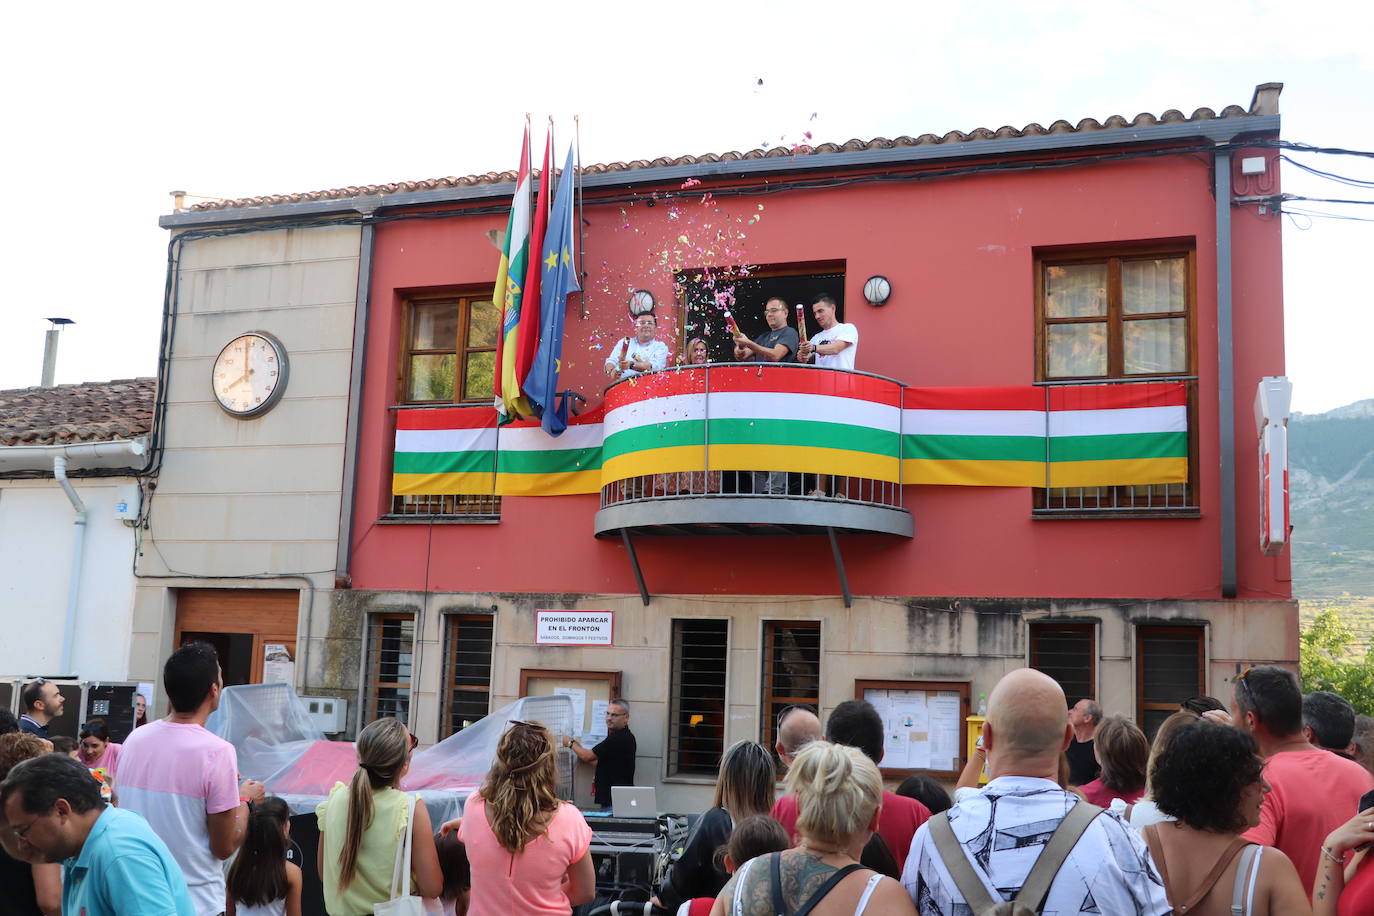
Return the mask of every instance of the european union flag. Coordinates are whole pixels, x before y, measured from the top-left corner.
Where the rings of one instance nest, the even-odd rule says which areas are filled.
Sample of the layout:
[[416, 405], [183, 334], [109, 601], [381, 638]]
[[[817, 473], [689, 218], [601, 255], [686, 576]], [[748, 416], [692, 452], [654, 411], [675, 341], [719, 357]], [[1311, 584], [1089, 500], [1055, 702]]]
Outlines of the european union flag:
[[540, 299], [542, 323], [539, 345], [523, 387], [526, 397], [541, 420], [541, 426], [549, 435], [558, 436], [567, 427], [567, 406], [565, 398], [557, 398], [567, 294], [580, 289], [573, 255], [576, 245], [574, 230], [574, 168], [573, 149], [571, 144], [552, 209], [541, 255], [541, 280]]

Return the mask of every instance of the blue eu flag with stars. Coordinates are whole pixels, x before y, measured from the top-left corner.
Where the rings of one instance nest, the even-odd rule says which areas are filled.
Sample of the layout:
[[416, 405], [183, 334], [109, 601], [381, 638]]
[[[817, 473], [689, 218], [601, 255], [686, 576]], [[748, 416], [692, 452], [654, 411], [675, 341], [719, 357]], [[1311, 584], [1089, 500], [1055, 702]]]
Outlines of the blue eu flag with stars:
[[523, 387], [530, 404], [541, 420], [541, 427], [552, 436], [560, 435], [568, 425], [566, 397], [560, 397], [558, 391], [567, 294], [580, 289], [573, 254], [576, 247], [574, 228], [574, 166], [573, 149], [570, 145], [550, 215], [541, 256], [541, 308], [542, 324], [538, 348]]

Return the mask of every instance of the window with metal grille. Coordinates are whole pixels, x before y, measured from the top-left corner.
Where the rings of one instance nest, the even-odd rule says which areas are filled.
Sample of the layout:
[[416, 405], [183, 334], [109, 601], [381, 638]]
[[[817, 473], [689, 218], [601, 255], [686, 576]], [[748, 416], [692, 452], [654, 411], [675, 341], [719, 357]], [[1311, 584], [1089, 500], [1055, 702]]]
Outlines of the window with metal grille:
[[364, 725], [379, 718], [391, 716], [408, 723], [414, 643], [414, 616], [410, 614], [378, 614], [370, 617], [367, 645], [367, 680]]
[[1142, 385], [1148, 379], [1178, 379], [1188, 383], [1188, 482], [1119, 486], [1036, 488], [1033, 492], [1033, 510], [1038, 516], [1150, 514], [1197, 514], [1196, 399], [1192, 321], [1195, 282], [1192, 247], [1168, 246], [1041, 255], [1036, 266], [1037, 380], [1048, 385], [1078, 383], [1097, 379]]
[[394, 494], [388, 519], [423, 518], [428, 521], [445, 520], [480, 521], [501, 519], [501, 496], [487, 494], [473, 495], [412, 495]]
[[1178, 710], [1180, 701], [1205, 693], [1203, 638], [1206, 630], [1200, 626], [1138, 626], [1136, 648], [1137, 698], [1137, 721], [1148, 736], [1152, 737], [1163, 720]]
[[802, 705], [819, 710], [820, 621], [766, 621], [764, 627], [761, 742], [772, 750], [776, 743], [776, 724], [778, 715], [789, 706]]
[[1090, 623], [1077, 624], [1033, 623], [1029, 626], [1030, 666], [1045, 673], [1059, 682], [1070, 705], [1081, 699], [1089, 698], [1096, 699], [1095, 690], [1096, 679], [1095, 626]]
[[489, 711], [491, 683], [491, 664], [495, 618], [490, 615], [451, 615], [446, 618], [445, 667], [444, 737], [462, 730], [484, 717]]
[[715, 775], [723, 752], [726, 715], [725, 698], [728, 643], [728, 620], [674, 620], [673, 625], [669, 765], [670, 775], [692, 774]]

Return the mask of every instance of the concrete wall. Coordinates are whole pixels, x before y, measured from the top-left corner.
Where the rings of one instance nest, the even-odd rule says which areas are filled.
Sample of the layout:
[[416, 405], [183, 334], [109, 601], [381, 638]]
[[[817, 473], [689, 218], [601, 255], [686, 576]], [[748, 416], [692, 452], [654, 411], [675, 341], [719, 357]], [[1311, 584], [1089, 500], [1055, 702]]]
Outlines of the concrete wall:
[[[820, 620], [822, 625], [821, 716], [855, 694], [855, 679], [969, 681], [972, 704], [1006, 672], [1028, 663], [1027, 623], [1055, 618], [1097, 622], [1097, 697], [1107, 712], [1136, 716], [1135, 627], [1140, 624], [1205, 622], [1206, 691], [1229, 702], [1237, 666], [1254, 662], [1296, 663], [1296, 603], [1286, 600], [1109, 602], [1092, 600], [903, 598], [860, 598], [847, 610], [839, 599], [799, 596], [657, 597], [646, 609], [635, 596], [457, 594], [355, 590], [335, 593], [336, 614], [360, 628], [368, 613], [417, 613], [416, 684], [412, 691], [411, 726], [424, 743], [438, 740], [442, 705], [443, 619], [446, 614], [496, 613], [496, 646], [493, 653], [491, 709], [518, 698], [520, 669], [621, 670], [623, 695], [632, 703], [632, 727], [638, 742], [637, 782], [660, 787], [664, 810], [698, 810], [709, 804], [712, 779], [666, 775], [673, 619], [728, 619], [729, 623], [725, 742], [760, 738], [762, 622], [769, 620]], [[615, 647], [570, 648], [535, 645], [534, 611], [557, 608], [615, 611]], [[349, 655], [356, 672], [358, 644], [345, 637], [335, 641], [337, 652]], [[588, 775], [584, 766], [577, 785], [584, 789]]]
[[[336, 554], [360, 233], [356, 226], [263, 231], [187, 241], [181, 253], [177, 320], [167, 393], [166, 448], [138, 572], [151, 578], [139, 580], [129, 661], [131, 676], [154, 681], [174, 637], [175, 587], [300, 588], [302, 594], [298, 638], [297, 686], [317, 679], [320, 661], [309, 640], [312, 613], [326, 621]], [[212, 361], [227, 342], [252, 329], [275, 334], [289, 353], [290, 377], [282, 400], [268, 414], [245, 420], [227, 415], [215, 402], [210, 385]]]
[[137, 499], [137, 485], [129, 478], [72, 478], [73, 487], [88, 510], [76, 622], [71, 637], [73, 641], [70, 670], [60, 670], [73, 550], [77, 533], [74, 508], [54, 479], [0, 480], [0, 621], [7, 638], [0, 641], [0, 675], [46, 675], [73, 674], [84, 680], [127, 680], [134, 591], [132, 564], [135, 531], [114, 517], [116, 501]]

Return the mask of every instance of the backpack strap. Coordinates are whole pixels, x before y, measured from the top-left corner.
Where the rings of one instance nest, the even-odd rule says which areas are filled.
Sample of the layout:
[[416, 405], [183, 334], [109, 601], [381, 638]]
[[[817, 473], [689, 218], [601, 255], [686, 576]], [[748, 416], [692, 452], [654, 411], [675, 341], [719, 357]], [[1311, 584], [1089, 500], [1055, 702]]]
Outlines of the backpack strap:
[[771, 853], [770, 874], [771, 898], [773, 911], [778, 916], [785, 916], [788, 912], [783, 896], [781, 884], [781, 853]]
[[1074, 847], [1093, 820], [1103, 812], [1102, 808], [1080, 800], [1065, 816], [1038, 857], [1022, 888], [1015, 897], [1015, 902], [1026, 906], [1035, 912], [1039, 912], [1054, 879]]
[[948, 821], [947, 812], [942, 812], [928, 819], [930, 833], [938, 854], [954, 881], [959, 891], [973, 913], [981, 913], [994, 905], [994, 901], [981, 880], [975, 872]]
[[795, 912], [794, 916], [807, 916], [817, 904], [847, 876], [857, 871], [866, 870], [861, 864], [853, 863], [836, 870]]
[[1222, 874], [1240, 851], [1250, 844], [1240, 837], [1236, 837], [1225, 849], [1195, 891], [1182, 902], [1175, 907], [1176, 912], [1181, 916], [1192, 910], [1213, 888]]
[[1171, 907], [1173, 907], [1173, 896], [1169, 889], [1170, 884], [1162, 848], [1158, 835], [1158, 824], [1150, 824], [1142, 829], [1141, 833], [1146, 842], [1151, 858], [1165, 888], [1166, 896]]

